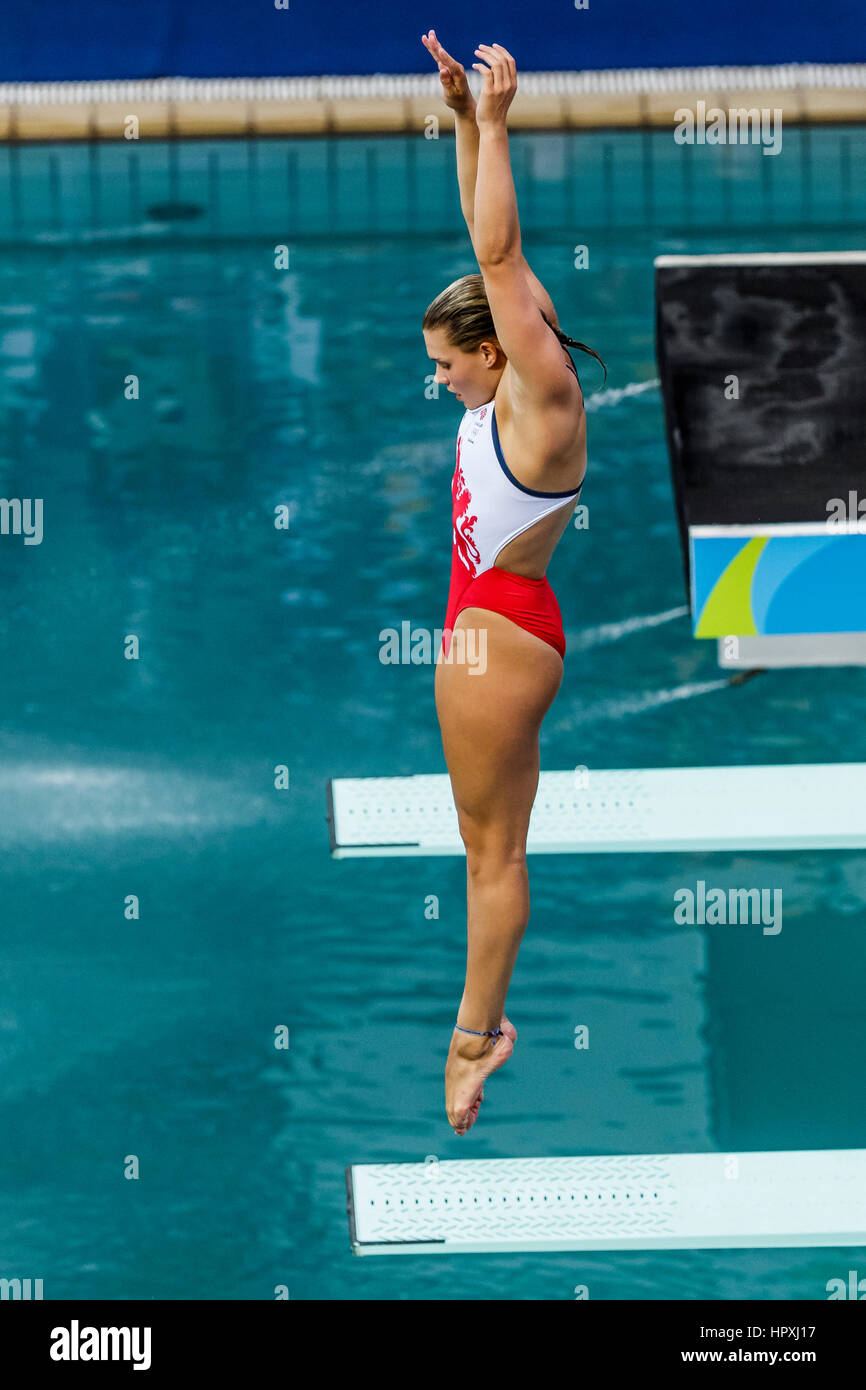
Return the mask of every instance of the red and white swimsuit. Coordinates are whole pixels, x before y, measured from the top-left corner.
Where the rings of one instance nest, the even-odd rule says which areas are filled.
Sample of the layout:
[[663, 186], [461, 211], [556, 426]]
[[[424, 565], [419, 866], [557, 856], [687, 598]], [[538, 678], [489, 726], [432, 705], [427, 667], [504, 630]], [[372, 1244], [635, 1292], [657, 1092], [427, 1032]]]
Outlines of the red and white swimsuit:
[[453, 539], [451, 581], [443, 641], [443, 655], [449, 657], [453, 625], [463, 608], [476, 607], [497, 612], [551, 644], [563, 658], [566, 646], [560, 609], [546, 575], [538, 580], [495, 567], [496, 558], [505, 545], [544, 517], [578, 497], [581, 489], [547, 493], [526, 487], [509, 471], [500, 446], [493, 401], [465, 413], [458, 432], [456, 465], [452, 483], [453, 513]]

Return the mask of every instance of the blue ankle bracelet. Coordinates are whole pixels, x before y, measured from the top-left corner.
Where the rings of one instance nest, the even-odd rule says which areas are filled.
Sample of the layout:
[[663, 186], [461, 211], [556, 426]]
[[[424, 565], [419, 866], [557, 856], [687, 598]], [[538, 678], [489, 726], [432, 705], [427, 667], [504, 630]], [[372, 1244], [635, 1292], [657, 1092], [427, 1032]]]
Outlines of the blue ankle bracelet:
[[461, 1031], [479, 1036], [489, 1036], [495, 1039], [503, 1034], [502, 1028], [498, 1026], [492, 1030], [475, 1030], [461, 1026], [463, 1025], [455, 1024], [454, 1027]]

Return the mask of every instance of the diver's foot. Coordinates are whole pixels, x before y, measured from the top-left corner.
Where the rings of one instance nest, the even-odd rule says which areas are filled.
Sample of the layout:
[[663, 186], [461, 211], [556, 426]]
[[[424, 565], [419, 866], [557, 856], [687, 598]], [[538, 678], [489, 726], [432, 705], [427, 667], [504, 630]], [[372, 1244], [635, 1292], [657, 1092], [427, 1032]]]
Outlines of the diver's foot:
[[[512, 1043], [515, 1043], [517, 1039], [517, 1030], [504, 1013], [499, 1023], [503, 1032], [510, 1038]], [[477, 1118], [478, 1110], [484, 1098], [483, 1086], [478, 1097], [478, 1103], [474, 1108], [475, 1117]]]
[[502, 1034], [495, 1039], [473, 1036], [454, 1030], [445, 1073], [446, 1093], [446, 1109], [449, 1121], [457, 1135], [464, 1135], [476, 1121], [483, 1098], [483, 1086], [487, 1078], [507, 1061], [513, 1050], [517, 1032], [504, 1015], [501, 1022]]

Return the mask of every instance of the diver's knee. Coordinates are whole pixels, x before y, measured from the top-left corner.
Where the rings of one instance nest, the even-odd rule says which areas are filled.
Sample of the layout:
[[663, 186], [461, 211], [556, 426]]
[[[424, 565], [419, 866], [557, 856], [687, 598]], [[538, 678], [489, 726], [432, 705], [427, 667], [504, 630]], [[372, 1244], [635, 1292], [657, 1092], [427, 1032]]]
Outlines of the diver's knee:
[[526, 851], [527, 827], [516, 824], [504, 826], [466, 815], [458, 818], [460, 835], [465, 848], [468, 871], [474, 875], [487, 875], [504, 872], [511, 867], [525, 865]]

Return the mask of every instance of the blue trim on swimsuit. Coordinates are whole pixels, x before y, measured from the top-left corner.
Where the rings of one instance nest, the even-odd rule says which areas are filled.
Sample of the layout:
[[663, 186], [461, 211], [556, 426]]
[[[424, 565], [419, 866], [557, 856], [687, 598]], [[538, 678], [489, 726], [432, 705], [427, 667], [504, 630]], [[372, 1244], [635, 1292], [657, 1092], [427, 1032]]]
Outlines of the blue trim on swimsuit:
[[580, 384], [578, 374], [569, 350], [563, 344], [563, 350], [565, 351], [568, 358], [568, 364], [578, 380], [578, 384]]
[[506, 464], [500, 444], [494, 408], [492, 412], [491, 431], [494, 448], [498, 460], [503, 471], [510, 481], [521, 491], [532, 496], [553, 498], [564, 497], [577, 497], [582, 489], [583, 482], [575, 489], [552, 492], [533, 489], [524, 485], [515, 478]]

